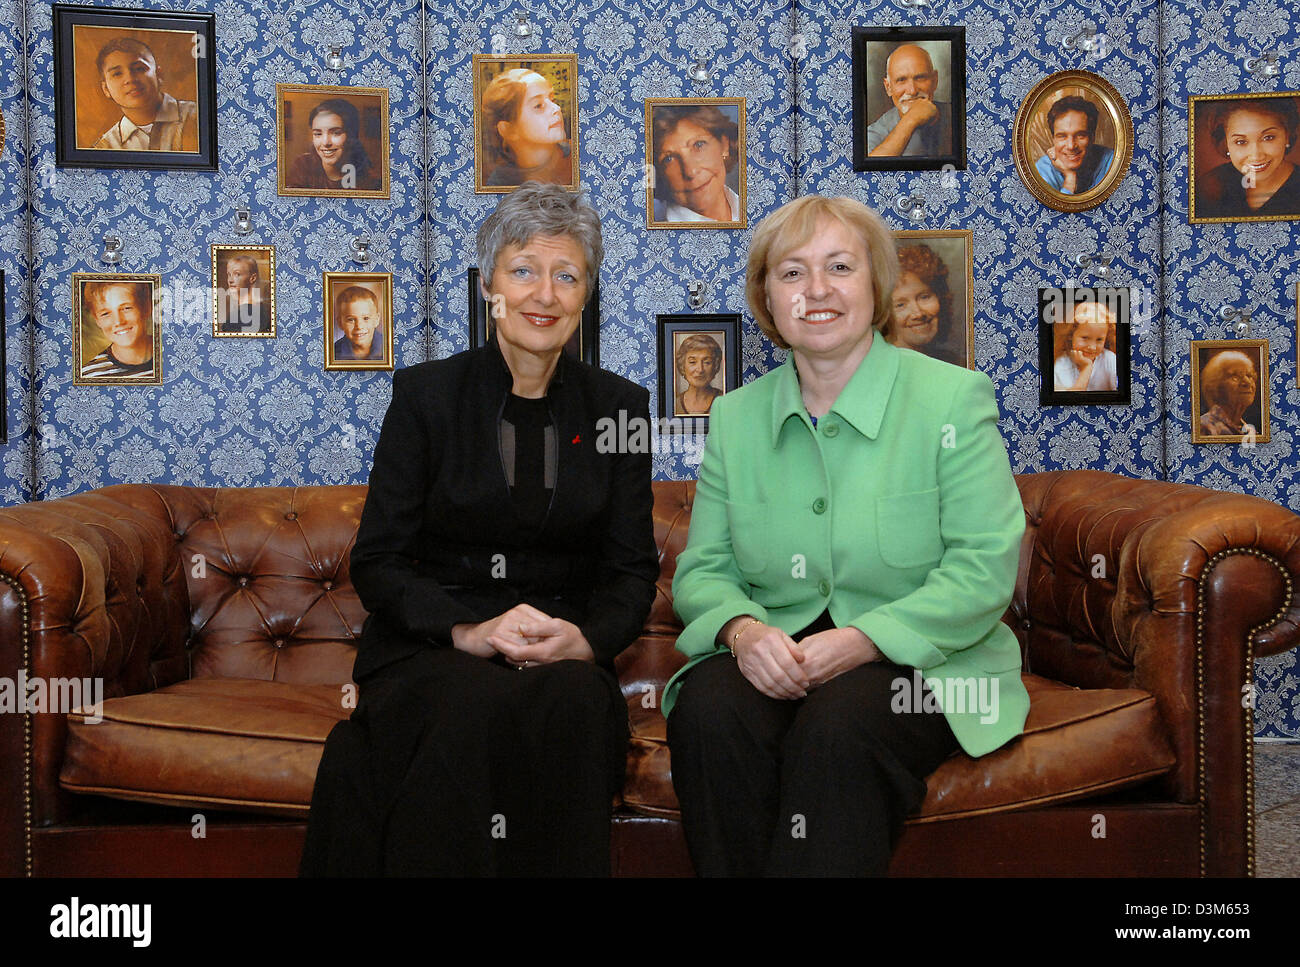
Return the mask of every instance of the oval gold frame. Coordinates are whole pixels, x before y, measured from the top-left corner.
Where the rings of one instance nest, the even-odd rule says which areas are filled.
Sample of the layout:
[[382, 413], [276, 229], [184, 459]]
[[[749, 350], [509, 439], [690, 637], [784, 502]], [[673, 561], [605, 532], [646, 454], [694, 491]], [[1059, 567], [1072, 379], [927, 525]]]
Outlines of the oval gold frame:
[[[1049, 75], [1037, 84], [1021, 104], [1016, 116], [1013, 135], [1015, 164], [1019, 175], [1030, 192], [1045, 205], [1061, 212], [1077, 212], [1098, 206], [1114, 192], [1125, 176], [1132, 158], [1133, 130], [1131, 117], [1121, 95], [1112, 85], [1099, 75], [1087, 71], [1071, 70]], [[1067, 195], [1050, 187], [1036, 171], [1026, 143], [1032, 119], [1036, 117], [1040, 106], [1050, 95], [1065, 87], [1082, 87], [1089, 93], [1107, 115], [1116, 132], [1116, 143], [1111, 169], [1099, 185], [1080, 195]]]

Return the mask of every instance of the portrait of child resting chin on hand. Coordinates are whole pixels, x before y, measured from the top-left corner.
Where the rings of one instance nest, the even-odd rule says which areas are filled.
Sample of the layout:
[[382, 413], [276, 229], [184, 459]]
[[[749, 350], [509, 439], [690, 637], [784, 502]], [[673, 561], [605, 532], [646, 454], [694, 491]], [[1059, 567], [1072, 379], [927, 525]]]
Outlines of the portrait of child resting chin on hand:
[[1112, 391], [1118, 389], [1117, 359], [1114, 349], [1116, 342], [1116, 325], [1114, 313], [1109, 307], [1095, 302], [1078, 303], [1069, 322], [1059, 322], [1054, 325], [1054, 383], [1056, 391]]

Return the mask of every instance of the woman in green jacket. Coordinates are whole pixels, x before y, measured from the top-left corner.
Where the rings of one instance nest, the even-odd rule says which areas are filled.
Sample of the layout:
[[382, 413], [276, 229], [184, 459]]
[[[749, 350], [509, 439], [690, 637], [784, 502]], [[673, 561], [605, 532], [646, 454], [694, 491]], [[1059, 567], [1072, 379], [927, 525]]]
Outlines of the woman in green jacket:
[[676, 646], [690, 659], [669, 684], [663, 702], [687, 841], [699, 875], [867, 875], [884, 873], [906, 817], [925, 797], [925, 777], [958, 748], [976, 757], [1020, 735], [1028, 708], [1018, 642], [1000, 618], [1010, 602], [1024, 527], [1023, 508], [1000, 434], [991, 381], [984, 376], [888, 343], [891, 298], [898, 271], [893, 238], [880, 217], [857, 201], [806, 196], [781, 207], [755, 230], [747, 270], [747, 299], [761, 329], [791, 355], [782, 366], [714, 402], [686, 549], [679, 559], [672, 592], [685, 628]]

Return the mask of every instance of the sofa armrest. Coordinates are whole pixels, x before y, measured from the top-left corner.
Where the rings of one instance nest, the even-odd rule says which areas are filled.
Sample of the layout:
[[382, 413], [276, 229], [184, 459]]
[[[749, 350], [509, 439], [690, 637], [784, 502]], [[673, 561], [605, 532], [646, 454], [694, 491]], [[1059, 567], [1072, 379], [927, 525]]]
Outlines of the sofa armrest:
[[[164, 505], [147, 485], [122, 485], [72, 497], [0, 509], [0, 675], [12, 682], [41, 680], [48, 695], [70, 696], [81, 692], [57, 683], [89, 680], [90, 696], [107, 698], [146, 691], [187, 677], [185, 644], [189, 634], [189, 604], [182, 565]], [[66, 736], [65, 708], [8, 717], [0, 743], [0, 771], [24, 778], [19, 802], [7, 793], [0, 820], [6, 838], [0, 856], [10, 857], [11, 810], [21, 807], [24, 827], [58, 822], [70, 802], [57, 784]]]
[[[1300, 605], [1292, 591], [1300, 584], [1300, 517], [1275, 503], [1247, 495], [1223, 493], [1189, 485], [1129, 479], [1096, 471], [1036, 473], [1019, 478], [1030, 526], [1011, 618], [1025, 647], [1028, 669], [1065, 683], [1090, 688], [1138, 687], [1155, 696], [1179, 762], [1164, 780], [1165, 791], [1181, 802], [1201, 802], [1207, 826], [1204, 854], [1211, 866], [1226, 834], [1216, 821], [1228, 817], [1249, 835], [1253, 825], [1251, 775], [1253, 659], [1295, 648], [1300, 641]], [[1225, 863], [1244, 873], [1250, 851], [1246, 842]]]

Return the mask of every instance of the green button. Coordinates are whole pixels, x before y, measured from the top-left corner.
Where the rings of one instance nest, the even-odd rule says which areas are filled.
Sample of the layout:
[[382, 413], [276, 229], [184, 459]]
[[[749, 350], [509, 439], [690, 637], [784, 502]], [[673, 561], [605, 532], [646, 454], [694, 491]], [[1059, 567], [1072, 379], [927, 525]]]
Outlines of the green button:
[[830, 596], [831, 587], [828, 581], [824, 580], [819, 581], [818, 589], [821, 596], [826, 597]]
[[812, 504], [812, 508], [816, 514], [824, 514], [826, 507], [826, 499], [818, 497]]
[[831, 424], [825, 427], [825, 435], [828, 437], [834, 437], [838, 435], [839, 429], [837, 424]]

